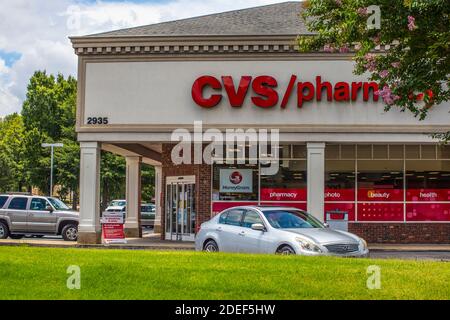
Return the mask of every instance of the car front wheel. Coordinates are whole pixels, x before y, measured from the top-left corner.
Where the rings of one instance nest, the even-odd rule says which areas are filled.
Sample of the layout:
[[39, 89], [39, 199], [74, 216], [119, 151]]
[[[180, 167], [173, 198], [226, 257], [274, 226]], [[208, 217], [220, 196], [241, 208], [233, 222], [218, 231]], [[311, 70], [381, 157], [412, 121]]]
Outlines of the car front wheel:
[[295, 254], [295, 252], [293, 248], [288, 245], [284, 245], [277, 249], [276, 253], [278, 254], [285, 255], [291, 255]]
[[204, 250], [202, 251], [209, 252], [218, 252], [219, 250], [219, 249], [216, 242], [213, 240], [208, 240], [204, 246]]
[[63, 228], [62, 233], [63, 239], [66, 241], [77, 241], [78, 232], [77, 227], [76, 225], [72, 224], [68, 224]]
[[8, 227], [4, 222], [0, 222], [0, 239], [6, 239], [9, 235], [9, 231]]

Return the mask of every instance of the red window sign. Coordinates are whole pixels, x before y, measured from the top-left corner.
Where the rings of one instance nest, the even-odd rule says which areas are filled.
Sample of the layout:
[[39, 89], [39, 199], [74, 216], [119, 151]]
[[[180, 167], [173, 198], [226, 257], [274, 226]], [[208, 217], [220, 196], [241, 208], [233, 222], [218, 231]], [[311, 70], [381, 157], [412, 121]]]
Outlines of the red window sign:
[[358, 221], [404, 221], [404, 215], [403, 204], [383, 203], [358, 203]]
[[261, 188], [260, 194], [262, 201], [307, 201], [307, 189], [287, 188]]
[[[296, 95], [297, 105], [301, 109], [304, 103], [315, 100], [320, 102], [324, 97], [328, 101], [342, 101], [346, 102], [357, 101], [361, 91], [363, 101], [369, 101], [370, 95], [374, 101], [378, 101], [379, 97], [377, 93], [379, 86], [376, 82], [338, 82], [334, 84], [327, 81], [322, 81], [322, 76], [317, 76], [314, 82], [306, 82], [298, 81], [297, 75], [291, 75], [288, 84], [285, 88], [280, 88], [277, 79], [271, 76], [265, 75], [254, 77], [249, 75], [245, 75], [236, 80], [231, 76], [222, 76], [220, 81], [217, 77], [206, 75], [198, 78], [193, 83], [191, 92], [193, 101], [200, 107], [209, 108], [215, 107], [222, 101], [225, 94], [231, 107], [242, 107], [247, 98], [249, 91], [252, 91], [250, 99], [255, 106], [263, 108], [270, 108], [278, 105], [282, 108], [286, 107], [291, 97]], [[213, 93], [206, 95], [204, 89], [212, 89]]]
[[406, 196], [407, 201], [423, 202], [442, 201], [450, 201], [450, 189], [407, 189]]
[[257, 205], [257, 202], [237, 202], [232, 201], [228, 202], [213, 202], [212, 205], [212, 211], [214, 215], [219, 213], [224, 210], [227, 209], [238, 206]]
[[354, 201], [355, 197], [355, 189], [325, 189], [325, 201]]
[[268, 206], [278, 206], [287, 207], [291, 207], [307, 211], [307, 204], [304, 202], [261, 202], [261, 205]]
[[381, 202], [396, 201], [403, 201], [403, 189], [388, 189], [382, 188], [384, 189], [372, 188], [362, 188], [358, 190], [358, 201], [377, 201]]
[[450, 203], [407, 203], [406, 206], [406, 217], [407, 221], [450, 221]]
[[326, 221], [327, 216], [327, 212], [329, 214], [331, 219], [335, 219], [339, 220], [343, 219], [345, 212], [347, 216], [348, 221], [354, 221], [355, 219], [355, 206], [354, 202], [352, 203], [325, 203], [325, 209], [324, 220]]

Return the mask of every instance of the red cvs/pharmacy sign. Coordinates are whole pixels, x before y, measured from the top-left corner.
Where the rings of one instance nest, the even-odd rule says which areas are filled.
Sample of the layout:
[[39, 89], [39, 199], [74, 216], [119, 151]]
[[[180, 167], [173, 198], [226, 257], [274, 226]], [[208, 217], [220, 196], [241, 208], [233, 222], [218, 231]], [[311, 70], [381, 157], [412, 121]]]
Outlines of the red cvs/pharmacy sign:
[[[305, 102], [326, 100], [343, 102], [356, 101], [362, 96], [362, 101], [369, 101], [370, 96], [376, 102], [379, 98], [378, 93], [379, 87], [376, 82], [338, 82], [334, 84], [327, 81], [323, 81], [321, 76], [317, 76], [314, 82], [306, 82], [298, 81], [297, 75], [291, 75], [288, 85], [283, 88], [279, 86], [278, 81], [275, 77], [265, 75], [256, 77], [250, 76], [241, 76], [237, 85], [235, 85], [235, 79], [231, 76], [223, 76], [219, 79], [213, 76], [204, 75], [198, 78], [194, 81], [191, 92], [193, 101], [199, 106], [205, 108], [211, 108], [217, 106], [225, 97], [232, 108], [238, 108], [242, 107], [246, 99], [250, 99], [254, 106], [265, 108], [271, 108], [279, 105], [282, 108], [286, 108], [291, 98], [296, 99], [298, 108], [302, 108]], [[250, 94], [251, 98], [247, 98]]]

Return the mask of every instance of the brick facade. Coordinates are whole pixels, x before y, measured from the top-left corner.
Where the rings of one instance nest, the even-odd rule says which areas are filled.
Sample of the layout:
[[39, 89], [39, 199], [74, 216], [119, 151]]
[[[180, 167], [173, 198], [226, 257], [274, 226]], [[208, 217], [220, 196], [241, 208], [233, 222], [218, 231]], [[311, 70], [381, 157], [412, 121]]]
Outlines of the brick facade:
[[446, 244], [450, 243], [450, 223], [349, 223], [349, 231], [364, 238], [368, 243], [400, 244], [418, 243], [427, 244]]
[[162, 209], [161, 224], [161, 239], [165, 239], [165, 225], [166, 205], [165, 201], [166, 183], [166, 177], [175, 176], [184, 176], [193, 175], [196, 177], [195, 192], [196, 222], [196, 227], [211, 218], [211, 166], [206, 164], [176, 165], [173, 164], [171, 158], [171, 151], [174, 145], [172, 144], [162, 144], [162, 194], [161, 205]]

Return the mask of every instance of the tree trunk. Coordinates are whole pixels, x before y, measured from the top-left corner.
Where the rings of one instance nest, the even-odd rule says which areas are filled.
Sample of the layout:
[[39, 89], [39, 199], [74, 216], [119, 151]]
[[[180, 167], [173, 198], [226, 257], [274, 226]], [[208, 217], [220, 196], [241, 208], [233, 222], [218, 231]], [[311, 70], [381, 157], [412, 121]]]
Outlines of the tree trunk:
[[77, 191], [74, 190], [72, 193], [72, 210], [77, 211], [78, 207], [78, 195]]
[[104, 182], [104, 185], [102, 195], [101, 194], [102, 199], [101, 208], [101, 212], [102, 212], [106, 209], [108, 205], [109, 195], [108, 186], [107, 182]]

